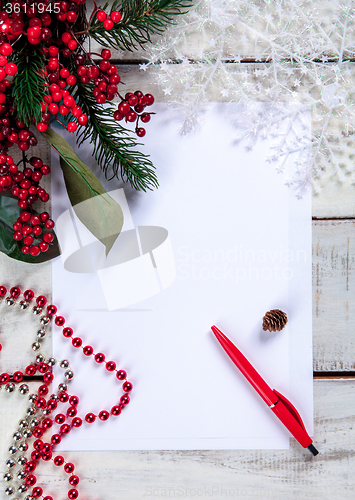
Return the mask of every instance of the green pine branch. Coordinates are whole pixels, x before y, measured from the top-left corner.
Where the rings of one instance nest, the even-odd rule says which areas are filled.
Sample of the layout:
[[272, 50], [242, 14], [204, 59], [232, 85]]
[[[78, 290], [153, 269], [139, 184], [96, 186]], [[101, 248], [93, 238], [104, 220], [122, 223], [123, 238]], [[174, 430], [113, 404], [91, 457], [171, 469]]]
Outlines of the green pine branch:
[[75, 96], [84, 113], [88, 116], [88, 123], [86, 127], [82, 127], [79, 131], [77, 139], [80, 146], [87, 138], [94, 144], [94, 156], [100, 167], [104, 172], [106, 177], [114, 177], [121, 178], [124, 182], [128, 182], [137, 190], [150, 190], [159, 186], [156, 174], [154, 170], [154, 166], [148, 156], [138, 151], [134, 150], [139, 144], [132, 135], [132, 132], [124, 128], [113, 119], [114, 106], [103, 107], [97, 103], [92, 93], [93, 86], [83, 85], [79, 81], [77, 85]]
[[35, 46], [31, 46], [31, 51], [29, 51], [27, 45], [19, 51], [14, 53], [13, 62], [17, 63], [18, 71], [13, 80], [12, 85], [12, 95], [14, 99], [14, 105], [16, 108], [17, 118], [28, 126], [31, 125], [33, 116], [36, 122], [40, 122], [42, 117], [41, 107], [44, 97], [48, 94], [47, 85], [47, 81], [45, 77], [45, 61], [43, 51]]
[[[156, 34], [162, 34], [168, 25], [175, 23], [175, 19], [177, 15], [185, 14], [189, 8], [193, 5], [193, 0], [115, 0], [111, 7], [111, 12], [117, 10], [122, 14], [122, 19], [110, 30], [106, 30], [100, 21], [94, 16], [88, 28], [88, 34], [100, 44], [106, 47], [111, 47], [120, 50], [127, 50], [132, 51], [151, 41], [151, 35]], [[106, 9], [110, 2], [107, 2], [103, 8]]]

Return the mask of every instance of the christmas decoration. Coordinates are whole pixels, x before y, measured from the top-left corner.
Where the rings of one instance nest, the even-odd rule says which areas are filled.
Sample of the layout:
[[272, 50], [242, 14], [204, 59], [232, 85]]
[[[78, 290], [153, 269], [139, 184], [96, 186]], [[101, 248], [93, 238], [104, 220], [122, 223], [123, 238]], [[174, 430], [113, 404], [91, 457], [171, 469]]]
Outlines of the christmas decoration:
[[[28, 310], [38, 317], [39, 329], [31, 346], [35, 354], [34, 360], [22, 370], [0, 373], [0, 391], [3, 387], [7, 394], [14, 393], [17, 385], [20, 394], [28, 399], [29, 403], [25, 413], [18, 423], [14, 425], [15, 431], [9, 440], [8, 457], [5, 463], [7, 471], [2, 478], [7, 484], [4, 488], [5, 494], [11, 496], [16, 492], [16, 496], [26, 492], [26, 499], [41, 497], [45, 500], [53, 500], [51, 496], [45, 496], [46, 484], [38, 484], [44, 477], [34, 475], [34, 471], [41, 462], [53, 462], [55, 466], [64, 468], [64, 472], [68, 474], [69, 489], [66, 493], [69, 499], [74, 500], [80, 495], [76, 488], [80, 481], [78, 475], [74, 475], [75, 465], [70, 461], [66, 461], [63, 456], [56, 453], [56, 446], [82, 426], [89, 428], [96, 421], [103, 422], [120, 415], [130, 402], [133, 384], [127, 380], [126, 370], [117, 369], [115, 361], [108, 361], [102, 352], [95, 353], [92, 346], [82, 346], [83, 342], [80, 337], [73, 337], [73, 329], [65, 324], [65, 318], [57, 314], [57, 307], [52, 304], [47, 306], [47, 298], [42, 295], [36, 297], [32, 290], [23, 291], [16, 285], [8, 289], [1, 284], [0, 291], [1, 315], [8, 307], [22, 311]], [[70, 382], [74, 379], [74, 374], [67, 359], [59, 361], [52, 357], [47, 359], [40, 353], [41, 343], [46, 335], [45, 327], [51, 323], [62, 329], [63, 336], [70, 341], [75, 349], [81, 349], [85, 357], [93, 356], [93, 361], [104, 368], [107, 375], [115, 377], [122, 388], [122, 394], [115, 397], [110, 411], [104, 410], [80, 414], [82, 405], [78, 396], [69, 393]], [[53, 368], [57, 363], [64, 372], [64, 377], [53, 394], [49, 392], [54, 379]], [[36, 392], [29, 394], [28, 378], [35, 376], [41, 383]]]
[[[86, 0], [60, 1], [2, 0], [0, 10], [0, 250], [13, 258], [29, 262], [37, 262], [47, 260], [59, 254], [58, 242], [52, 232], [53, 224], [44, 212], [38, 214], [34, 211], [39, 202], [46, 203], [50, 197], [40, 184], [42, 176], [49, 174], [50, 168], [37, 157], [28, 158], [25, 151], [37, 145], [37, 134], [42, 133], [59, 154], [69, 196], [73, 206], [83, 200], [105, 193], [103, 187], [62, 138], [51, 129], [51, 123], [61, 123], [70, 133], [76, 133], [79, 145], [88, 138], [93, 143], [95, 159], [108, 177], [118, 177], [140, 190], [153, 189], [159, 185], [152, 163], [147, 155], [135, 150], [137, 144], [135, 136], [142, 137], [146, 134], [146, 126], [154, 113], [150, 108], [154, 102], [153, 95], [136, 90], [120, 93], [121, 80], [110, 49], [134, 50], [147, 44], [154, 33], [162, 34], [167, 25], [171, 24], [177, 15], [185, 13], [190, 4], [188, 0], [116, 0], [99, 7], [94, 0], [92, 13], [86, 14]], [[113, 199], [108, 203], [109, 211], [98, 202], [97, 209], [100, 214], [101, 225], [110, 226], [108, 219], [112, 217], [119, 221], [114, 231], [100, 236], [108, 253], [122, 226], [122, 209]], [[105, 47], [97, 54], [90, 50], [90, 39]], [[11, 148], [22, 152], [21, 160], [17, 163], [8, 153]], [[121, 123], [134, 123], [134, 133]], [[96, 228], [90, 225], [89, 229], [95, 234]], [[12, 201], [4, 200], [4, 194]], [[78, 184], [82, 190], [78, 195]]]
[[[196, 129], [203, 121], [203, 111], [208, 101], [239, 102], [242, 106], [230, 119], [236, 130], [236, 139], [247, 138], [251, 148], [258, 137], [270, 136], [275, 139], [274, 153], [268, 158], [280, 172], [285, 172], [285, 182], [293, 187], [299, 197], [313, 183], [315, 192], [320, 192], [322, 175], [326, 171], [333, 173], [342, 182], [354, 182], [354, 74], [351, 67], [355, 52], [354, 29], [354, 2], [325, 2], [314, 5], [312, 1], [274, 0], [251, 1], [239, 0], [198, 0], [186, 16], [181, 17], [176, 25], [171, 27], [155, 46], [150, 47], [148, 61], [140, 67], [146, 71], [150, 69], [162, 91], [170, 102], [180, 107], [184, 112], [185, 119], [181, 131], [186, 134]], [[312, 111], [312, 131], [310, 137], [297, 127], [294, 134], [288, 134], [307, 109]], [[296, 155], [298, 167], [295, 172], [288, 172], [288, 159]], [[269, 103], [261, 111], [256, 102]]]
[[278, 309], [274, 309], [276, 310], [271, 310], [266, 313], [263, 318], [263, 331], [269, 330], [271, 332], [281, 331], [286, 325], [288, 321], [286, 313]]

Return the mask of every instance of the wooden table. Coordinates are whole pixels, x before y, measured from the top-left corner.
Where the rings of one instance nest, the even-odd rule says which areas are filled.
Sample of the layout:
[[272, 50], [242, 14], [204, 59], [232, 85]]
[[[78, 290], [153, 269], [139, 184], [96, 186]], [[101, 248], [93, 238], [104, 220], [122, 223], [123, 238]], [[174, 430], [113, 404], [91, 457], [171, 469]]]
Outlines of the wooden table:
[[[354, 392], [355, 360], [355, 346], [353, 335], [355, 324], [355, 218], [354, 185], [340, 183], [327, 172], [323, 181], [323, 191], [313, 197], [313, 337], [315, 442], [321, 453], [315, 458], [291, 439], [291, 449], [286, 451], [232, 451], [82, 452], [70, 453], [81, 477], [80, 490], [81, 498], [93, 499], [104, 498], [108, 500], [154, 498], [263, 498], [302, 499], [309, 498], [327, 500], [354, 498], [355, 430], [354, 426], [355, 404]], [[28, 266], [11, 260], [0, 254], [0, 281], [6, 284], [19, 283], [25, 288], [33, 288], [51, 296], [51, 264]], [[1, 370], [24, 366], [17, 354], [17, 346], [29, 345], [28, 338], [34, 338], [30, 328], [14, 318], [1, 320], [1, 339], [11, 347], [1, 353]], [[0, 471], [5, 472], [4, 461], [7, 455], [9, 428], [13, 433], [13, 424], [21, 415], [23, 408], [20, 396], [11, 397], [13, 404], [9, 406], [10, 396], [2, 391], [0, 395]], [[119, 66], [119, 73], [129, 89], [143, 88], [145, 92], [152, 92], [158, 101], [166, 100], [153, 83], [149, 71], [139, 71], [142, 53], [126, 56], [126, 62]], [[53, 468], [46, 468], [44, 481], [49, 484], [55, 498], [63, 498], [68, 479]], [[50, 152], [42, 142], [39, 155], [49, 162]], [[249, 64], [252, 68], [260, 63], [253, 62], [253, 55], [248, 52]], [[322, 16], [322, 6], [330, 7], [319, 1], [317, 5]], [[1, 491], [0, 498], [8, 498]], [[30, 358], [30, 349], [24, 354]], [[46, 348], [49, 354], [49, 340]]]

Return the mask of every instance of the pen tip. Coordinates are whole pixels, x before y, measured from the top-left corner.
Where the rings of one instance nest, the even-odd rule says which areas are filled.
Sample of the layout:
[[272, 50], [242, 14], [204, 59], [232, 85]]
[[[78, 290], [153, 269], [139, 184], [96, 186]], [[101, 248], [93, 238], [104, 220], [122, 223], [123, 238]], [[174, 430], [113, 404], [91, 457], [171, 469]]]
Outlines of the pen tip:
[[320, 452], [313, 446], [315, 445], [311, 444], [307, 447], [309, 449], [314, 456], [315, 456]]

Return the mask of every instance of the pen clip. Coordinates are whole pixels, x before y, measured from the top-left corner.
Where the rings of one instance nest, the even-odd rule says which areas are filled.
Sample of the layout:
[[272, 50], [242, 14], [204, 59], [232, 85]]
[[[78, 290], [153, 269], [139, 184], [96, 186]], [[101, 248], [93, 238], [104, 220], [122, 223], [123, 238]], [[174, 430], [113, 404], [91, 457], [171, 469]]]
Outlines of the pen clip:
[[298, 422], [307, 435], [307, 433], [306, 429], [300, 415], [297, 410], [288, 399], [276, 390], [274, 389], [273, 391], [279, 399], [293, 416]]

